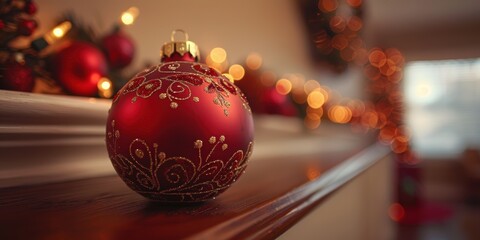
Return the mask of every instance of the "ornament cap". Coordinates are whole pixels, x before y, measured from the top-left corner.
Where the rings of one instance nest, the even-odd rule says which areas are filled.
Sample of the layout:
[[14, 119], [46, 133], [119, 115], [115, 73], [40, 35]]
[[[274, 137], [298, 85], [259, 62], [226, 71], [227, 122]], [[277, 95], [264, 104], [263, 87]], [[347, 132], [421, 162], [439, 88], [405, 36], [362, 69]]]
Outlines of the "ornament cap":
[[[195, 61], [199, 61], [200, 57], [200, 52], [197, 44], [193, 42], [188, 40], [188, 33], [181, 29], [177, 29], [172, 31], [171, 36], [171, 41], [163, 44], [161, 51], [161, 57], [162, 61], [171, 58], [175, 54], [179, 55], [179, 57], [183, 57], [187, 53], [191, 55], [195, 60]], [[184, 41], [176, 41], [175, 36], [177, 32], [183, 33], [184, 37]]]

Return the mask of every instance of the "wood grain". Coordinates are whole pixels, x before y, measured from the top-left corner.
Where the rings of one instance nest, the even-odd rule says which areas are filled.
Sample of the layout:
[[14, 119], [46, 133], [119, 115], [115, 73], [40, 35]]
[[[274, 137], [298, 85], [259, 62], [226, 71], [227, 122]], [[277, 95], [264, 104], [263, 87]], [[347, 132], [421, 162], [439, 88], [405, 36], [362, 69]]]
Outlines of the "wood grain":
[[183, 205], [167, 205], [150, 201], [133, 192], [116, 176], [109, 176], [66, 182], [0, 189], [0, 239], [177, 239], [181, 238], [200, 239], [270, 239], [280, 235], [335, 190], [389, 153], [388, 149], [379, 145], [367, 147], [346, 148], [343, 152], [336, 151], [319, 155], [304, 156], [297, 158], [274, 158], [251, 162], [245, 175], [227, 191], [214, 200], [199, 204]]

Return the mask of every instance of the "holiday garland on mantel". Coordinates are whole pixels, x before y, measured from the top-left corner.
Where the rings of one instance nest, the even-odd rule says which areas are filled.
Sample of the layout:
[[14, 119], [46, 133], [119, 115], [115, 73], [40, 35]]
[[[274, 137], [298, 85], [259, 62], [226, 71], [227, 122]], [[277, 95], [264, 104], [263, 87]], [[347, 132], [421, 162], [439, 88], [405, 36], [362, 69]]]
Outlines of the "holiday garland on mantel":
[[122, 70], [130, 64], [134, 56], [135, 48], [133, 42], [122, 30], [123, 26], [132, 24], [138, 15], [138, 9], [133, 7], [122, 13], [120, 22], [112, 27], [111, 31], [98, 39], [90, 27], [83, 25], [71, 13], [64, 16], [58, 25], [40, 37], [32, 40], [31, 37], [37, 28], [38, 24], [34, 17], [37, 7], [33, 0], [2, 0], [0, 4], [0, 89], [42, 93], [65, 94], [92, 97], [99, 97], [110, 98], [126, 81], [131, 76], [125, 76]]
[[[300, 2], [310, 34], [314, 59], [324, 63], [336, 72], [340, 73], [353, 63], [364, 68], [365, 76], [371, 81], [367, 90], [371, 96], [370, 100], [349, 99], [341, 97], [334, 91], [314, 80], [307, 81], [297, 74], [287, 74], [280, 78], [274, 72], [261, 70], [262, 60], [260, 55], [255, 53], [248, 56], [244, 65], [234, 64], [229, 66], [225, 58], [221, 61], [217, 61], [225, 52], [220, 48], [213, 49], [205, 59], [206, 63], [223, 73], [243, 89], [256, 113], [277, 114], [302, 117], [307, 128], [314, 129], [320, 125], [322, 117], [339, 124], [350, 123], [355, 130], [379, 129], [379, 140], [390, 145], [394, 152], [410, 155], [408, 129], [402, 124], [403, 104], [399, 84], [402, 78], [404, 59], [399, 50], [374, 48], [368, 50], [361, 34], [363, 23], [363, 0], [317, 0]], [[5, 0], [0, 2], [0, 88], [21, 91], [64, 94], [110, 98], [130, 77], [125, 74], [123, 69], [130, 64], [135, 50], [133, 42], [122, 30], [123, 26], [132, 24], [138, 14], [138, 9], [130, 8], [121, 15], [121, 21], [111, 28], [110, 32], [104, 35], [93, 32], [91, 27], [83, 24], [71, 14], [67, 14], [58, 21], [59, 25], [39, 38], [32, 40], [28, 46], [16, 47], [15, 43], [18, 39], [32, 36], [38, 25], [33, 17], [37, 10], [35, 2], [31, 0]], [[59, 66], [52, 65], [70, 54], [82, 54], [92, 56], [98, 60], [98, 66], [93, 67], [81, 61]], [[75, 77], [70, 69], [72, 64], [81, 64], [89, 77], [85, 79]], [[90, 84], [87, 90], [82, 90], [86, 85]], [[414, 159], [409, 156], [403, 159]]]

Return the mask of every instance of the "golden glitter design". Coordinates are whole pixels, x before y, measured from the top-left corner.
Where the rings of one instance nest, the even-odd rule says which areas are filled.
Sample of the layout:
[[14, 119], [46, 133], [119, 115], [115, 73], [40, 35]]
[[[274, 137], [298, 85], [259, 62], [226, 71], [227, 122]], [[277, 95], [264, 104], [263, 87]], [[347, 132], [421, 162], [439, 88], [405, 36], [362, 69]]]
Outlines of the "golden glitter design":
[[217, 137], [214, 136], [210, 137], [209, 142], [209, 143], [214, 144], [216, 142], [216, 138]]
[[204, 143], [200, 140], [196, 140], [194, 143], [194, 148], [198, 148], [196, 149], [202, 148], [203, 144]]
[[144, 87], [148, 90], [152, 89], [153, 85], [154, 84], [149, 83], [151, 84], [148, 84]]
[[166, 158], [166, 154], [164, 152], [160, 152], [158, 155], [158, 159], [161, 161], [162, 161]]
[[180, 64], [176, 63], [172, 63], [174, 64], [169, 64], [167, 67], [169, 70], [174, 71], [180, 67]]
[[144, 154], [142, 150], [138, 149], [135, 150], [135, 155], [140, 158], [143, 158], [144, 156]]
[[170, 106], [172, 109], [176, 109], [178, 107], [178, 103], [174, 102], [172, 102], [171, 101]]
[[[252, 152], [253, 146], [253, 142], [249, 143], [245, 152], [242, 150], [232, 151], [230, 157], [226, 161], [218, 159], [217, 151], [226, 151], [228, 147], [227, 143], [221, 143], [227, 140], [224, 135], [220, 135], [219, 141], [215, 141], [213, 145], [209, 145], [207, 150], [200, 139], [194, 141], [194, 147], [198, 152], [198, 159], [191, 159], [181, 156], [168, 156], [167, 152], [159, 151], [157, 143], [150, 144], [143, 140], [137, 138], [130, 143], [129, 149], [130, 155], [126, 156], [118, 153], [119, 148], [116, 143], [120, 138], [116, 136], [112, 141], [108, 141], [108, 147], [113, 166], [120, 176], [130, 188], [143, 195], [156, 200], [163, 201], [173, 201], [170, 199], [178, 199], [175, 201], [184, 201], [193, 202], [211, 199], [230, 186], [246, 168], [248, 159]], [[112, 137], [111, 133], [116, 131], [114, 122], [112, 120], [112, 128], [108, 131]], [[211, 136], [209, 141], [216, 138]]]
[[[136, 94], [131, 98], [131, 103], [135, 103], [139, 97], [144, 98], [148, 98], [156, 92], [161, 91], [158, 95], [159, 99], [168, 99], [170, 102], [170, 107], [174, 109], [178, 107], [184, 101], [191, 98], [195, 103], [201, 100], [197, 97], [192, 97], [192, 87], [202, 87], [207, 94], [215, 94], [214, 103], [222, 108], [225, 116], [229, 117], [229, 111], [225, 110], [231, 107], [231, 102], [226, 99], [230, 98], [231, 93], [224, 85], [228, 80], [222, 75], [218, 73], [218, 76], [212, 76], [211, 73], [206, 74], [205, 72], [197, 70], [198, 65], [208, 73], [209, 68], [201, 65], [198, 63], [193, 64], [189, 62], [181, 62], [165, 63], [151, 67], [139, 73], [135, 77], [135, 81], [132, 81], [127, 84], [128, 87], [121, 90], [119, 95], [125, 95], [129, 93]], [[238, 88], [232, 84], [230, 90], [235, 95], [240, 95], [243, 108], [251, 114], [250, 108], [244, 96]], [[187, 80], [188, 78], [183, 80], [172, 77], [180, 74], [203, 79], [203, 83], [198, 85]], [[152, 79], [151, 75], [160, 72], [164, 75], [160, 78]], [[194, 72], [183, 70], [184, 65], [192, 68]], [[115, 103], [118, 97], [114, 99]], [[149, 82], [154, 80], [155, 83]]]

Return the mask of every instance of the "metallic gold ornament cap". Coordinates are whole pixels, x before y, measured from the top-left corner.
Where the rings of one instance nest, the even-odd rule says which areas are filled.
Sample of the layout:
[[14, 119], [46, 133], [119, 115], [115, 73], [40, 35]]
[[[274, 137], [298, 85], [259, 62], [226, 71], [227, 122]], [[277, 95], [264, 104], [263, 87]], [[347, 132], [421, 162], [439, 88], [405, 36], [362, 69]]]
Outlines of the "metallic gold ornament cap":
[[[171, 36], [171, 41], [169, 42], [164, 43], [161, 50], [161, 58], [169, 57], [173, 56], [171, 55], [175, 53], [181, 54], [179, 55], [182, 56], [186, 53], [190, 53], [197, 61], [200, 60], [200, 52], [197, 44], [193, 42], [188, 40], [188, 36], [187, 32], [181, 29], [177, 29], [172, 31]], [[176, 33], [180, 33], [178, 32], [183, 33], [185, 41], [176, 41], [175, 38]]]

